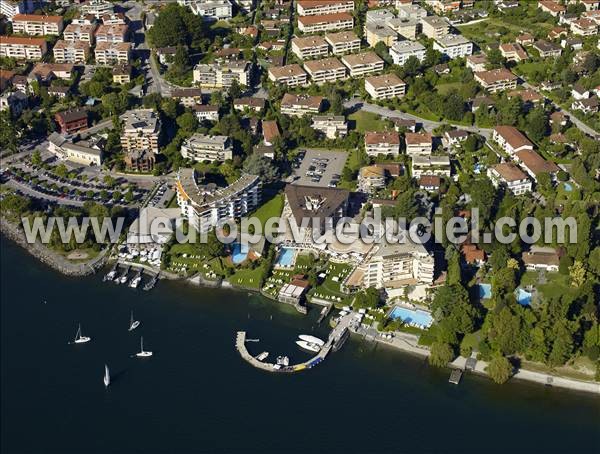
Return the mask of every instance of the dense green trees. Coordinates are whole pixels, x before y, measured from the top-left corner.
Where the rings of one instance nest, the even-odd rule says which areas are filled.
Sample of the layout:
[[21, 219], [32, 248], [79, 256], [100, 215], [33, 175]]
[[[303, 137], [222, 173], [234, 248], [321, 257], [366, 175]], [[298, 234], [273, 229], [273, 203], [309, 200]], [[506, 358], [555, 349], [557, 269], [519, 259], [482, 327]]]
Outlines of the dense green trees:
[[160, 13], [157, 17], [153, 27], [147, 33], [147, 37], [152, 46], [156, 48], [176, 46], [186, 46], [195, 48], [199, 48], [205, 35], [205, 25], [201, 17], [193, 14], [190, 9], [171, 2], [166, 7], [162, 8]]
[[501, 384], [507, 381], [510, 377], [512, 373], [512, 366], [506, 357], [499, 355], [495, 355], [489, 363], [486, 370], [490, 377], [497, 383]]

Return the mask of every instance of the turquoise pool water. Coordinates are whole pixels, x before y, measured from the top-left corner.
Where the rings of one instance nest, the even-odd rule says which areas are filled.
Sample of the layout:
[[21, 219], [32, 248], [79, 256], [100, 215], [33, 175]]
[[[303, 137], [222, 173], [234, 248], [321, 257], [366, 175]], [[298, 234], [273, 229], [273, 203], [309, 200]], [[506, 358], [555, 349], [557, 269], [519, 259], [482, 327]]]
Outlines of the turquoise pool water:
[[492, 295], [491, 284], [480, 284], [478, 285], [479, 291], [479, 298], [482, 299], [490, 299]]
[[564, 185], [564, 190], [567, 192], [571, 192], [573, 189], [571, 184], [565, 182]]
[[419, 310], [415, 310], [402, 307], [396, 305], [390, 314], [390, 318], [395, 319], [399, 318], [405, 322], [408, 323], [414, 322], [420, 325], [425, 326], [430, 326], [433, 321], [431, 314], [425, 311]]
[[286, 248], [282, 248], [277, 258], [276, 263], [277, 265], [284, 266], [290, 266], [294, 264], [294, 261], [295, 253], [294, 249]]
[[520, 288], [516, 290], [517, 295], [516, 293], [517, 302], [523, 306], [530, 306], [531, 304], [532, 297], [532, 293], [528, 292], [525, 290], [521, 288]]
[[247, 257], [248, 253], [248, 247], [247, 245], [243, 245], [239, 243], [233, 243], [232, 246], [232, 260], [234, 264], [239, 264], [245, 261]]

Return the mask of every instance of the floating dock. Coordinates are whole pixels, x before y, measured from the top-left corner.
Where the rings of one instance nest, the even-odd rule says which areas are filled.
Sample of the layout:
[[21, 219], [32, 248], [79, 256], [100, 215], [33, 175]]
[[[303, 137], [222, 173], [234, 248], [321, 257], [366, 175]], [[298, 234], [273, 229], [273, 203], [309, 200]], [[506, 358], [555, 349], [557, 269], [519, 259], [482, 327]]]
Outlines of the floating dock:
[[462, 377], [463, 371], [459, 369], [453, 369], [451, 373], [449, 380], [450, 381], [448, 382], [453, 384], [458, 385]]

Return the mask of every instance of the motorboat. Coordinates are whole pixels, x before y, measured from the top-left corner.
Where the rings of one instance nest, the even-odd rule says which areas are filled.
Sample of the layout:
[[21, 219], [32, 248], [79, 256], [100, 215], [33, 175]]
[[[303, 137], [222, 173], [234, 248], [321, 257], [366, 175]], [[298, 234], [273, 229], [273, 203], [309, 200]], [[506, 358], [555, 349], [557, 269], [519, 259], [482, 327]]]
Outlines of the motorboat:
[[310, 335], [301, 335], [297, 336], [302, 340], [311, 343], [316, 344], [320, 347], [323, 347], [325, 343], [324, 341], [314, 336]]
[[302, 340], [296, 341], [296, 343], [300, 348], [312, 352], [317, 353], [320, 351], [321, 347], [318, 345], [314, 343], [309, 342]]
[[256, 356], [256, 359], [260, 361], [264, 361], [268, 356], [269, 354], [270, 353], [265, 351]]
[[289, 358], [286, 356], [278, 356], [276, 360], [277, 365], [284, 366], [288, 366], [289, 364]]

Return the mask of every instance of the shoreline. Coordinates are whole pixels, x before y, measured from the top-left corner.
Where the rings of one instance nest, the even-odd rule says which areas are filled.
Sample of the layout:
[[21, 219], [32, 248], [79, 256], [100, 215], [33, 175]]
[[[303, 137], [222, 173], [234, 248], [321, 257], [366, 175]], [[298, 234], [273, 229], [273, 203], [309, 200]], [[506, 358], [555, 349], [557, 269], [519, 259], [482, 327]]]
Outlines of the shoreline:
[[[0, 232], [42, 263], [64, 275], [72, 277], [87, 276], [95, 273], [106, 264], [109, 248], [104, 249], [99, 256], [88, 262], [77, 264], [70, 263], [63, 257], [38, 242], [31, 244], [26, 241], [20, 229], [3, 217], [0, 217]], [[510, 378], [507, 383], [514, 379], [540, 384], [547, 386], [600, 395], [600, 382], [576, 380], [571, 378], [523, 369], [519, 369]], [[417, 344], [418, 339], [415, 335], [399, 332], [391, 341], [375, 336], [369, 339], [366, 333], [352, 332], [354, 336], [359, 337], [364, 341], [376, 342], [393, 349], [406, 353], [426, 358], [430, 356], [430, 350]], [[262, 296], [269, 300], [260, 290], [241, 287], [236, 286], [225, 280], [217, 281], [208, 281], [197, 275], [186, 278], [179, 278], [167, 277], [173, 281], [179, 281], [201, 287], [252, 292]], [[484, 361], [478, 360], [473, 372], [490, 378], [485, 369], [488, 364]], [[466, 358], [459, 356], [449, 364], [448, 368], [465, 369]]]

